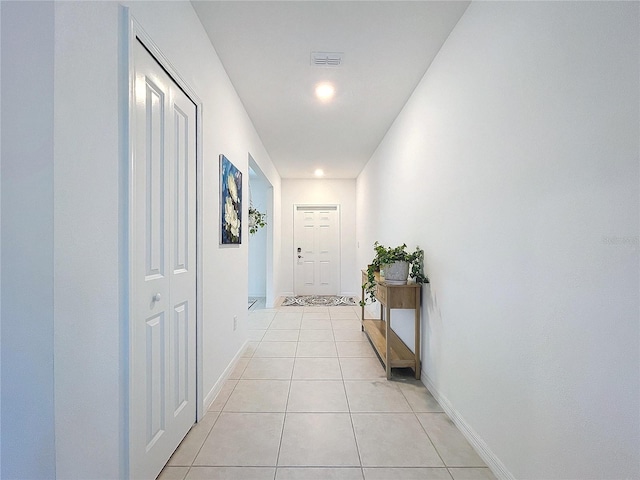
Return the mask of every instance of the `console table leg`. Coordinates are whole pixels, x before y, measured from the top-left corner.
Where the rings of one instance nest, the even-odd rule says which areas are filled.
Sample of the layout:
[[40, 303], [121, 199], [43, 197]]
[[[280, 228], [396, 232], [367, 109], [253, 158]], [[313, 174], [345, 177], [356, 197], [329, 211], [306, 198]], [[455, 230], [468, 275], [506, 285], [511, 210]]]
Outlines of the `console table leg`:
[[363, 323], [365, 319], [365, 306], [364, 308], [365, 296], [364, 285], [363, 283], [361, 299], [362, 302], [361, 307], [361, 319], [360, 317], [361, 323], [361, 331], [364, 331], [364, 323]]
[[414, 353], [415, 357], [415, 375], [416, 379], [420, 380], [421, 376], [421, 354], [420, 350], [421, 346], [420, 316], [420, 291], [416, 292], [415, 317], [415, 349]]
[[391, 358], [390, 335], [391, 326], [390, 325], [390, 308], [387, 306], [385, 310], [386, 315], [385, 322], [386, 344], [386, 360], [385, 364], [386, 368], [386, 376], [388, 380], [391, 379]]

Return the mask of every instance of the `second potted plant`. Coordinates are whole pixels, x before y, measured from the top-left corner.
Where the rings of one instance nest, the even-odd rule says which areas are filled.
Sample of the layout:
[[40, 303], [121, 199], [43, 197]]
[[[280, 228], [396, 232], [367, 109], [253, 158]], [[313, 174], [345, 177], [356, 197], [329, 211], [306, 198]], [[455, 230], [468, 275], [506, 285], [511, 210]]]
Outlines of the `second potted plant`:
[[250, 204], [249, 211], [249, 231], [251, 235], [255, 234], [261, 228], [266, 227], [266, 214], [262, 213]]

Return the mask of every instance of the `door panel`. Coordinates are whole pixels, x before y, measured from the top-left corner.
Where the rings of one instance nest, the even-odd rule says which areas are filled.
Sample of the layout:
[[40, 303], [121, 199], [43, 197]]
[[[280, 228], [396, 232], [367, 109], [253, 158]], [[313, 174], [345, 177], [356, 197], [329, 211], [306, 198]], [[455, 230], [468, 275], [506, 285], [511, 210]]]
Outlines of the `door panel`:
[[196, 260], [196, 202], [196, 107], [140, 43], [136, 42], [134, 49], [135, 103], [132, 122], [134, 127], [133, 138], [131, 228], [131, 302], [130, 439], [130, 478], [155, 478], [196, 420], [195, 346]]
[[305, 286], [313, 286], [315, 282], [314, 279], [314, 263], [310, 262], [304, 262], [303, 267], [303, 281]]
[[146, 229], [147, 276], [164, 275], [164, 192], [165, 188], [164, 179], [164, 156], [163, 152], [165, 141], [163, 116], [164, 94], [149, 78], [145, 79], [147, 112], [145, 116], [148, 123], [145, 129], [146, 136], [145, 140], [146, 146], [145, 158], [146, 186], [146, 209], [145, 213]]
[[331, 230], [329, 225], [320, 225], [318, 231], [318, 253], [322, 255], [323, 254], [325, 255], [330, 253], [331, 246]]
[[[302, 254], [314, 254], [314, 238], [315, 230], [313, 225], [309, 225], [305, 224], [302, 228]], [[306, 223], [309, 221], [308, 217], [304, 219]], [[313, 222], [313, 218], [311, 218], [311, 222]]]
[[320, 273], [320, 285], [325, 286], [331, 284], [331, 264], [328, 262], [322, 261], [318, 263], [320, 267], [319, 269]]
[[177, 105], [174, 105], [174, 113], [176, 148], [175, 155], [175, 187], [174, 210], [175, 214], [174, 231], [174, 245], [175, 251], [174, 260], [174, 273], [187, 270], [189, 235], [188, 221], [189, 193], [188, 157], [189, 153], [188, 142], [190, 124], [186, 115]]
[[175, 334], [174, 341], [174, 357], [172, 362], [174, 366], [175, 370], [174, 374], [175, 378], [174, 393], [174, 416], [179, 414], [181, 409], [185, 407], [190, 397], [189, 392], [188, 372], [189, 367], [188, 348], [189, 325], [188, 318], [188, 304], [185, 302], [178, 305], [174, 308], [174, 330]]
[[146, 393], [149, 400], [146, 416], [146, 430], [147, 434], [145, 448], [149, 450], [164, 432], [166, 421], [163, 396], [165, 373], [165, 331], [164, 312], [149, 318], [146, 323]]
[[295, 260], [294, 277], [295, 295], [334, 295], [340, 292], [339, 278], [340, 266], [340, 246], [339, 209], [337, 205], [331, 206], [296, 206], [294, 212], [294, 256]]

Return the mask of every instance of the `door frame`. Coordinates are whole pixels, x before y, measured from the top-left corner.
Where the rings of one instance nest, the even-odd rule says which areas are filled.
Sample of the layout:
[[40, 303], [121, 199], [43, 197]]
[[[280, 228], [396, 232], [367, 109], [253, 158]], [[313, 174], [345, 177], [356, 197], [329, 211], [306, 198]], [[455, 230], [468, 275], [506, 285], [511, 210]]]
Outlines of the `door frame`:
[[[270, 180], [264, 173], [260, 166], [248, 151], [248, 165], [267, 186], [266, 191], [266, 214], [268, 220], [265, 227], [266, 233], [266, 245], [265, 286], [266, 308], [271, 308], [274, 306], [273, 281], [273, 217], [273, 186]], [[249, 183], [251, 181], [249, 176]]]
[[295, 203], [293, 206], [293, 228], [292, 249], [293, 273], [293, 294], [297, 295], [297, 268], [295, 246], [296, 234], [296, 223], [297, 213], [300, 208], [307, 208], [317, 210], [325, 208], [330, 209], [335, 209], [337, 216], [337, 222], [336, 226], [337, 230], [337, 240], [338, 254], [337, 256], [338, 262], [336, 278], [338, 295], [342, 293], [342, 280], [341, 276], [342, 262], [342, 251], [341, 204], [337, 203]]
[[134, 188], [134, 138], [135, 78], [133, 47], [138, 40], [178, 86], [196, 106], [196, 333], [196, 373], [196, 417], [193, 421], [200, 421], [205, 413], [204, 404], [202, 366], [202, 268], [203, 220], [202, 215], [203, 195], [202, 112], [203, 104], [199, 97], [160, 50], [149, 35], [132, 15], [127, 7], [121, 7], [123, 31], [122, 38], [123, 46], [121, 50], [123, 57], [124, 73], [121, 77], [122, 119], [120, 129], [123, 140], [122, 145], [121, 197], [123, 204], [120, 210], [122, 230], [121, 241], [121, 260], [120, 264], [122, 281], [121, 294], [123, 299], [121, 309], [123, 319], [121, 333], [122, 344], [121, 353], [122, 396], [123, 406], [122, 410], [123, 428], [121, 451], [123, 461], [121, 465], [122, 478], [130, 478], [130, 397], [132, 333], [133, 310], [131, 301], [133, 294], [132, 288], [134, 247], [131, 234], [133, 230]]

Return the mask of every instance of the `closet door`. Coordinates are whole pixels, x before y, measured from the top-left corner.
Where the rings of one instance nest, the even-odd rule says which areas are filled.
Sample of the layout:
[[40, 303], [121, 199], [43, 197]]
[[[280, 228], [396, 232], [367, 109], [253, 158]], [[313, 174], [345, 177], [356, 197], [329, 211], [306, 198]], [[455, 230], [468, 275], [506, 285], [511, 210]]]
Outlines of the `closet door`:
[[136, 479], [155, 478], [196, 420], [196, 107], [138, 40], [134, 46], [135, 96], [132, 178], [131, 232], [132, 248], [130, 262], [131, 267], [130, 404], [130, 477]]

